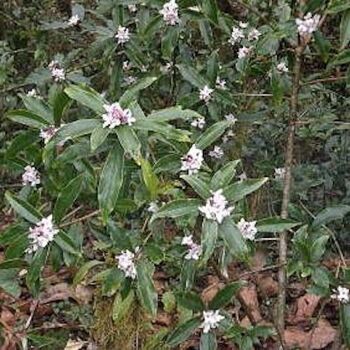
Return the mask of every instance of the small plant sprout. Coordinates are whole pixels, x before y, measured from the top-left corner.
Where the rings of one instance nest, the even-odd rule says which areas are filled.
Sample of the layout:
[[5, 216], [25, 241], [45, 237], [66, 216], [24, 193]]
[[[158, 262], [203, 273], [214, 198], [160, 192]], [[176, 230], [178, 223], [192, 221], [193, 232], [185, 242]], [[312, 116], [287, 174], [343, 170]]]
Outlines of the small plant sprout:
[[130, 40], [130, 36], [129, 29], [125, 27], [121, 26], [118, 26], [117, 33], [116, 32], [115, 37], [117, 40], [118, 44], [120, 44], [122, 45], [126, 43]]
[[131, 111], [128, 109], [122, 109], [119, 103], [118, 104], [117, 102], [110, 105], [106, 104], [103, 106], [107, 113], [103, 114], [102, 116], [103, 122], [104, 120], [103, 126], [104, 128], [108, 127], [108, 128], [112, 129], [121, 125], [132, 125], [136, 120], [132, 115]]
[[65, 80], [66, 78], [65, 71], [61, 66], [59, 62], [55, 60], [54, 60], [52, 61], [51, 61], [48, 67], [51, 73], [51, 75], [55, 82], [61, 82]]
[[242, 218], [241, 219], [237, 224], [237, 226], [242, 235], [245, 239], [253, 241], [255, 238], [257, 231], [256, 225], [256, 221], [246, 221], [244, 220], [246, 219]]
[[28, 186], [35, 187], [40, 184], [40, 175], [38, 171], [35, 167], [28, 165], [24, 168], [25, 172], [22, 175], [22, 183], [24, 186]]
[[182, 165], [181, 170], [184, 171], [188, 171], [189, 175], [191, 175], [197, 173], [201, 167], [203, 160], [203, 151], [197, 148], [195, 144], [194, 144], [188, 152], [187, 154], [182, 157], [181, 162], [182, 160]]
[[164, 4], [162, 9], [158, 12], [163, 16], [163, 20], [167, 23], [165, 24], [173, 26], [179, 23], [180, 21], [178, 13], [178, 5], [175, 0], [170, 0], [170, 1]]
[[316, 14], [313, 17], [311, 13], [307, 13], [304, 17], [303, 19], [299, 18], [296, 19], [296, 23], [299, 34], [303, 37], [307, 37], [317, 30], [318, 25], [320, 20], [320, 15]]
[[287, 64], [285, 62], [281, 62], [279, 63], [278, 63], [276, 67], [278, 72], [283, 73], [288, 73], [289, 70]]
[[205, 125], [206, 124], [205, 119], [204, 117], [200, 117], [195, 119], [191, 122], [191, 126], [192, 126], [199, 129], [203, 129]]
[[199, 206], [199, 211], [208, 219], [217, 221], [219, 224], [223, 222], [224, 218], [229, 217], [234, 208], [234, 206], [229, 207], [227, 200], [222, 193], [224, 190], [220, 189], [212, 193], [212, 196], [206, 200], [206, 206]]
[[212, 89], [207, 85], [205, 85], [201, 90], [200, 88], [199, 98], [206, 103], [208, 103], [212, 98], [212, 94], [214, 91], [214, 89]]
[[[132, 252], [128, 250], [126, 250], [121, 252], [121, 254], [116, 256], [116, 260], [118, 261], [118, 268], [124, 273], [126, 277], [130, 277], [131, 279], [135, 279], [136, 277], [136, 269], [134, 261], [135, 259], [135, 253]], [[139, 251], [136, 247], [135, 252]]]
[[68, 20], [68, 25], [71, 26], [76, 26], [80, 23], [80, 19], [78, 15], [76, 14], [74, 15], [72, 15]]
[[330, 298], [335, 299], [344, 304], [347, 303], [349, 303], [350, 299], [350, 292], [348, 288], [340, 286], [338, 286], [337, 289], [333, 290], [334, 294], [332, 294]]
[[209, 156], [213, 158], [220, 159], [222, 158], [224, 154], [223, 149], [219, 146], [214, 146], [213, 150], [209, 152]]
[[214, 311], [210, 310], [206, 311], [203, 311], [203, 322], [200, 326], [200, 328], [203, 328], [203, 333], [207, 333], [212, 329], [216, 329], [221, 321], [226, 318], [224, 316], [220, 315], [220, 311], [218, 310]]
[[30, 240], [30, 245], [25, 251], [30, 254], [36, 252], [39, 248], [43, 248], [47, 246], [49, 242], [53, 241], [54, 237], [60, 230], [54, 228], [53, 220], [52, 219], [52, 215], [49, 215], [48, 217], [41, 220], [33, 227], [29, 229], [30, 232], [28, 236]]
[[202, 247], [194, 242], [193, 243], [192, 235], [187, 236], [183, 237], [181, 244], [187, 246], [188, 248], [187, 254], [185, 255], [185, 259], [188, 260], [198, 260], [202, 252]]

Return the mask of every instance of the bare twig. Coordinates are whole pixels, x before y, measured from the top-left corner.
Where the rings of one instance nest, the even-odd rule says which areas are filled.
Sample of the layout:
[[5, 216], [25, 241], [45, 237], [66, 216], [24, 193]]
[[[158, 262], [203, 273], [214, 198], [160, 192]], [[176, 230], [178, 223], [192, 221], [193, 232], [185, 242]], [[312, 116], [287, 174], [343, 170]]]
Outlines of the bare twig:
[[279, 269], [280, 268], [285, 265], [275, 264], [277, 265], [273, 265], [269, 266], [259, 269], [250, 271], [240, 274], [238, 279], [236, 280], [239, 280], [244, 277], [247, 276], [255, 274], [259, 274], [259, 273], [268, 271], [273, 270]]
[[308, 81], [301, 84], [303, 85], [312, 85], [320, 83], [324, 83], [340, 81], [345, 80], [349, 77], [346, 76], [341, 76], [337, 77], [334, 77], [322, 78], [314, 80]]
[[64, 227], [77, 223], [78, 223], [85, 220], [95, 216], [99, 214], [100, 212], [100, 210], [96, 210], [84, 216], [62, 224], [60, 226], [61, 228]]

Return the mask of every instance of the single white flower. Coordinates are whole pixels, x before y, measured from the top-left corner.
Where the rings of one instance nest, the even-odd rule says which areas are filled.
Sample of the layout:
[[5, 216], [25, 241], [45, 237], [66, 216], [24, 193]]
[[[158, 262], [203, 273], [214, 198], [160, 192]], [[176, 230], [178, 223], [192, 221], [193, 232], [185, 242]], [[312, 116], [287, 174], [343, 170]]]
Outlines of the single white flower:
[[220, 159], [223, 157], [224, 153], [221, 147], [217, 146], [215, 146], [213, 150], [209, 152], [209, 156], [213, 158]]
[[212, 99], [212, 93], [215, 91], [208, 86], [206, 84], [201, 90], [200, 88], [199, 98], [207, 103]]
[[251, 54], [252, 48], [250, 47], [246, 47], [244, 46], [240, 48], [238, 52], [238, 58], [241, 59], [245, 58], [246, 57]]
[[216, 221], [221, 224], [225, 217], [229, 217], [235, 206], [228, 207], [228, 202], [222, 193], [224, 190], [220, 189], [212, 193], [212, 196], [206, 200], [206, 206], [200, 206], [199, 211], [208, 219]]
[[283, 180], [285, 176], [286, 172], [286, 169], [283, 167], [279, 168], [276, 168], [274, 169], [275, 177], [276, 180]]
[[330, 296], [332, 297], [330, 298], [336, 299], [340, 302], [346, 304], [344, 303], [349, 303], [350, 299], [350, 296], [349, 289], [341, 286], [338, 286], [336, 290], [333, 290], [334, 294]]
[[216, 86], [221, 89], [225, 90], [226, 88], [226, 84], [227, 84], [226, 80], [222, 79], [221, 79], [218, 77], [217, 76], [216, 82]]
[[191, 126], [192, 126], [199, 129], [203, 129], [205, 125], [206, 124], [205, 119], [204, 117], [200, 117], [195, 119], [191, 122]]
[[155, 213], [159, 210], [159, 207], [156, 201], [153, 201], [149, 203], [148, 212]]
[[210, 310], [208, 311], [203, 311], [203, 316], [204, 320], [202, 324], [201, 323], [200, 328], [203, 328], [203, 333], [207, 333], [212, 329], [214, 329], [218, 327], [218, 325], [225, 317], [219, 314], [220, 311], [218, 310], [214, 311]]
[[103, 127], [105, 128], [107, 127], [111, 129], [121, 125], [132, 125], [136, 120], [132, 115], [131, 111], [128, 109], [122, 109], [119, 103], [118, 104], [117, 102], [110, 105], [105, 104], [104, 106], [103, 106], [107, 113], [103, 114], [102, 116], [103, 122], [104, 120]]
[[257, 232], [256, 223], [256, 221], [245, 221], [245, 219], [243, 217], [237, 224], [237, 226], [242, 235], [245, 239], [253, 241]]
[[248, 27], [248, 23], [244, 22], [241, 22], [240, 20], [239, 25], [240, 27], [244, 29]]
[[169, 73], [173, 68], [173, 63], [169, 62], [167, 63], [166, 64], [166, 65], [160, 67], [161, 72], [164, 74]]
[[131, 69], [132, 65], [129, 61], [123, 61], [122, 68], [124, 71], [127, 71]]
[[184, 171], [188, 171], [189, 175], [191, 175], [198, 172], [201, 167], [203, 160], [203, 151], [197, 148], [195, 144], [193, 144], [189, 151], [188, 150], [187, 154], [182, 157], [181, 162], [182, 160], [182, 165], [181, 170]]
[[131, 277], [129, 278], [135, 279], [137, 274], [135, 265], [134, 261], [135, 257], [134, 253], [128, 250], [124, 250], [126, 251], [122, 251], [120, 255], [116, 256], [116, 260], [118, 261], [118, 268], [124, 273], [126, 277]]
[[170, 0], [170, 1], [164, 4], [162, 9], [158, 12], [163, 16], [163, 20], [167, 23], [165, 24], [173, 26], [180, 22], [179, 16], [178, 13], [178, 6], [175, 0]]
[[132, 76], [126, 76], [125, 78], [124, 76], [124, 81], [127, 85], [131, 85], [135, 83], [137, 81], [136, 77]]
[[133, 13], [137, 12], [137, 6], [135, 4], [132, 4], [128, 5], [128, 8], [129, 12]]
[[130, 36], [129, 29], [125, 27], [121, 26], [118, 26], [118, 29], [116, 35], [115, 33], [115, 37], [117, 40], [118, 44], [122, 44], [126, 43], [130, 40]]
[[248, 39], [249, 41], [258, 40], [261, 34], [261, 32], [256, 29], [252, 29], [249, 33], [248, 35]]
[[230, 122], [231, 122], [233, 126], [237, 121], [238, 119], [231, 113], [227, 115], [225, 115], [225, 119]]
[[30, 90], [26, 93], [26, 96], [31, 97], [38, 97], [38, 96], [37, 92], [35, 88], [34, 88]]
[[281, 63], [277, 64], [277, 68], [276, 66], [278, 72], [283, 73], [288, 73], [289, 70], [287, 64], [284, 62], [279, 62]]
[[40, 129], [40, 136], [44, 141], [44, 142], [46, 145], [57, 132], [59, 129], [52, 125], [45, 128]]
[[317, 30], [318, 25], [321, 17], [317, 14], [313, 16], [311, 15], [313, 14], [309, 13], [305, 15], [303, 19], [299, 18], [296, 19], [297, 28], [299, 33], [301, 37], [306, 37], [310, 35]]
[[22, 175], [22, 184], [25, 186], [30, 185], [31, 187], [35, 187], [35, 186], [40, 184], [40, 174], [36, 168], [29, 165], [27, 165], [24, 169], [25, 171]]
[[222, 138], [223, 143], [226, 143], [236, 135], [234, 134], [233, 129], [232, 131], [231, 129], [227, 131]]
[[234, 27], [232, 29], [231, 36], [229, 40], [229, 43], [233, 46], [238, 42], [245, 37], [243, 32], [240, 28]]
[[66, 79], [65, 70], [61, 67], [59, 62], [55, 60], [54, 60], [52, 61], [51, 61], [48, 67], [51, 73], [51, 75], [55, 82], [60, 82], [65, 80]]
[[30, 254], [37, 251], [40, 248], [46, 247], [49, 242], [53, 241], [54, 237], [60, 230], [54, 228], [53, 220], [52, 219], [52, 214], [46, 218], [44, 218], [38, 222], [35, 226], [29, 229], [30, 232], [28, 236], [30, 240], [30, 245], [25, 251]]
[[79, 16], [77, 14], [72, 16], [68, 19], [68, 25], [71, 26], [75, 26], [79, 24], [80, 20]]
[[244, 172], [243, 172], [239, 175], [238, 176], [240, 182], [241, 182], [245, 180], [247, 180], [247, 174]]
[[191, 235], [187, 235], [189, 236], [184, 236], [181, 242], [181, 246], [182, 245], [190, 246], [193, 245], [194, 241], [193, 243], [193, 236]]

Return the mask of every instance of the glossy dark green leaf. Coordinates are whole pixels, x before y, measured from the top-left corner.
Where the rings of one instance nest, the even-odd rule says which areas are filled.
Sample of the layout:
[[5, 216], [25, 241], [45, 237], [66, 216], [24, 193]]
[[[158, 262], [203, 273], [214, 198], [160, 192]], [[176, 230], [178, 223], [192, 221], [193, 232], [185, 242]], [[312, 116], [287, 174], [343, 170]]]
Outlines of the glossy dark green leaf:
[[35, 254], [32, 260], [28, 269], [28, 272], [26, 276], [26, 283], [30, 292], [32, 293], [34, 297], [38, 296], [40, 289], [40, 280], [41, 272], [45, 264], [49, 250], [48, 251], [48, 247], [46, 247], [46, 248], [38, 250]]
[[83, 281], [88, 272], [95, 267], [100, 265], [104, 263], [101, 261], [95, 260], [91, 260], [82, 265], [75, 275], [74, 277], [73, 284], [76, 285]]
[[209, 85], [209, 83], [206, 79], [201, 76], [199, 72], [194, 68], [187, 65], [185, 65], [179, 64], [181, 65], [176, 65], [179, 70], [183, 78], [199, 89], [202, 89], [205, 85]]
[[54, 221], [58, 224], [66, 213], [68, 209], [70, 209], [80, 193], [83, 181], [83, 176], [79, 175], [73, 179], [62, 189], [58, 195], [54, 208], [53, 213]]
[[171, 332], [167, 338], [166, 343], [169, 347], [174, 347], [182, 343], [188, 339], [196, 329], [200, 326], [201, 322], [200, 318], [196, 317], [186, 321], [185, 322], [180, 324]]
[[149, 115], [147, 117], [148, 120], [154, 120], [160, 122], [165, 122], [174, 120], [179, 119], [187, 120], [189, 119], [203, 117], [198, 113], [189, 109], [187, 109], [183, 110], [181, 107], [177, 106], [175, 107], [171, 107], [160, 110], [153, 112]]
[[116, 202], [118, 198], [119, 192], [123, 183], [124, 169], [124, 152], [120, 146], [114, 146], [111, 150], [107, 158], [101, 173], [100, 179], [98, 187], [98, 198], [99, 206], [101, 210], [104, 221], [106, 221], [109, 215], [113, 210], [115, 206]]
[[349, 44], [350, 40], [350, 10], [348, 10], [342, 14], [342, 17], [340, 25], [340, 35], [341, 49], [343, 49]]
[[315, 218], [312, 224], [313, 227], [316, 227], [320, 226], [325, 225], [332, 221], [337, 220], [343, 219], [345, 215], [347, 215], [350, 211], [350, 206], [348, 205], [337, 205], [330, 207], [326, 208], [319, 213]]
[[300, 223], [293, 221], [295, 220], [288, 219], [284, 219], [277, 217], [270, 217], [272, 218], [268, 218], [257, 221], [257, 222], [256, 226], [259, 232], [266, 232], [275, 233], [282, 232], [286, 230], [289, 230], [296, 226], [300, 225]]
[[65, 232], [61, 230], [57, 235], [55, 235], [54, 241], [63, 251], [76, 256], [80, 256], [81, 254], [72, 238]]
[[215, 310], [220, 309], [224, 307], [230, 303], [239, 290], [241, 288], [242, 284], [241, 282], [235, 282], [227, 285], [225, 287], [218, 291], [214, 298], [210, 301], [209, 306], [210, 309]]
[[37, 223], [42, 217], [42, 216], [39, 211], [38, 211], [31, 205], [27, 202], [15, 196], [9, 192], [5, 192], [5, 197], [15, 212], [26, 220], [32, 223]]
[[221, 121], [212, 125], [208, 128], [202, 133], [200, 135], [196, 141], [195, 143], [197, 147], [198, 148], [202, 150], [203, 150], [208, 147], [222, 136], [226, 129], [231, 125], [230, 122], [226, 121]]
[[340, 307], [340, 316], [342, 332], [342, 335], [346, 345], [349, 349], [350, 345], [350, 304], [342, 304]]
[[154, 268], [149, 262], [144, 261], [140, 261], [137, 265], [136, 269], [137, 271], [137, 288], [140, 301], [145, 310], [149, 312], [154, 318], [157, 313], [157, 301], [158, 297], [154, 286], [152, 276], [153, 276]]
[[69, 105], [71, 100], [70, 99], [63, 91], [57, 91], [54, 97], [53, 106], [53, 111], [54, 121], [55, 125], [60, 125], [63, 115], [65, 111]]
[[216, 221], [204, 219], [202, 225], [202, 234], [201, 243], [202, 249], [201, 264], [206, 264], [206, 263], [209, 259], [213, 253], [215, 249], [218, 235], [218, 224]]
[[101, 124], [94, 129], [91, 134], [90, 141], [91, 151], [93, 151], [94, 152], [98, 147], [102, 145], [105, 140], [106, 140], [108, 136], [111, 131], [112, 130], [108, 128], [104, 128]]
[[0, 270], [0, 289], [1, 289], [7, 293], [15, 298], [19, 298], [22, 290], [17, 279], [18, 274], [19, 270], [16, 268], [12, 268], [8, 269]]
[[181, 175], [181, 178], [186, 181], [199, 196], [206, 200], [207, 199], [212, 196], [211, 195], [210, 190], [206, 182], [199, 177], [200, 176], [192, 175]]
[[150, 194], [151, 199], [155, 199], [159, 190], [159, 180], [158, 178], [155, 174], [149, 161], [144, 159], [141, 159], [141, 168], [143, 180]]
[[203, 333], [201, 334], [200, 343], [200, 350], [215, 350], [217, 349], [217, 345], [216, 334], [212, 332], [207, 332], [209, 333]]
[[205, 307], [203, 302], [199, 295], [193, 292], [189, 291], [187, 292], [181, 292], [176, 295], [176, 297], [178, 304], [179, 304], [187, 309], [191, 310], [194, 312], [201, 312], [204, 308]]
[[135, 300], [135, 294], [133, 290], [131, 289], [126, 298], [122, 298], [121, 294], [117, 293], [114, 300], [113, 304], [112, 315], [113, 321], [117, 324], [124, 319], [126, 315], [130, 312], [132, 312], [131, 307]]
[[210, 182], [210, 186], [211, 190], [215, 191], [219, 189], [229, 185], [230, 182], [234, 177], [236, 173], [236, 168], [237, 166], [240, 162], [240, 160], [235, 160], [227, 163], [214, 174]]
[[6, 155], [9, 158], [17, 156], [20, 152], [24, 150], [34, 143], [38, 141], [38, 132], [33, 130], [27, 130], [14, 138], [11, 143], [7, 150]]
[[202, 6], [204, 14], [210, 19], [213, 23], [218, 24], [218, 7], [216, 1], [217, 0], [202, 0]]
[[230, 201], [234, 201], [234, 202], [238, 201], [242, 199], [249, 194], [257, 190], [264, 184], [268, 181], [268, 178], [263, 178], [261, 179], [250, 179], [235, 183], [226, 187], [224, 190], [224, 194], [226, 198]]
[[21, 97], [24, 104], [28, 111], [43, 118], [48, 124], [54, 124], [54, 117], [52, 109], [46, 104], [44, 102], [41, 98], [23, 95]]
[[15, 110], [7, 112], [6, 116], [11, 120], [18, 123], [31, 127], [38, 129], [40, 129], [49, 126], [49, 123], [43, 118], [29, 111], [25, 110]]
[[120, 143], [124, 149], [125, 152], [130, 154], [133, 158], [136, 163], [140, 165], [141, 153], [141, 143], [134, 130], [127, 126], [121, 126], [116, 128], [116, 132]]
[[175, 26], [168, 26], [165, 32], [162, 36], [161, 41], [161, 50], [163, 58], [169, 60], [169, 62], [172, 58], [173, 53], [175, 48], [176, 48], [180, 30]]

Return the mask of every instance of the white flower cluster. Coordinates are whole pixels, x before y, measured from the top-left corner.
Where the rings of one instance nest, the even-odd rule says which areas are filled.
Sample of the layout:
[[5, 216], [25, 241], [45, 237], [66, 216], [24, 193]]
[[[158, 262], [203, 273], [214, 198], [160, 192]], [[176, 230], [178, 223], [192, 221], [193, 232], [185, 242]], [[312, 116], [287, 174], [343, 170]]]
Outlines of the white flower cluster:
[[78, 15], [76, 14], [74, 15], [72, 15], [68, 20], [68, 25], [71, 26], [76, 26], [80, 23], [80, 19]]
[[233, 210], [234, 206], [228, 208], [228, 201], [222, 193], [224, 190], [220, 189], [212, 193], [212, 196], [207, 199], [205, 206], [199, 207], [199, 211], [208, 219], [216, 221], [221, 224], [225, 217], [229, 216]]
[[137, 6], [135, 4], [132, 4], [128, 5], [128, 8], [129, 12], [133, 13], [137, 12]]
[[119, 103], [118, 104], [117, 102], [110, 105], [106, 104], [103, 106], [107, 113], [103, 114], [102, 116], [103, 122], [104, 120], [103, 127], [105, 128], [107, 127], [111, 129], [121, 125], [132, 125], [136, 120], [132, 115], [131, 111], [128, 109], [122, 109]]
[[198, 172], [201, 167], [203, 160], [203, 151], [197, 148], [195, 144], [194, 143], [186, 155], [182, 157], [181, 162], [182, 160], [182, 165], [181, 170], [184, 171], [188, 171], [189, 175], [191, 175]]
[[203, 328], [203, 333], [207, 333], [212, 329], [213, 329], [217, 328], [219, 323], [225, 318], [224, 316], [220, 315], [220, 311], [218, 310], [214, 311], [211, 310], [207, 311], [203, 311], [203, 316], [204, 320], [202, 324], [201, 323], [200, 328]]
[[304, 17], [303, 19], [299, 18], [296, 19], [297, 28], [299, 33], [301, 37], [306, 37], [310, 35], [317, 30], [317, 27], [319, 23], [320, 19], [320, 15], [316, 14], [313, 17], [311, 13], [307, 13]]
[[245, 38], [245, 36], [242, 29], [241, 29], [237, 27], [233, 27], [232, 29], [231, 36], [229, 40], [229, 43], [233, 46], [240, 41]]
[[283, 73], [288, 73], [289, 70], [287, 64], [284, 62], [280, 62], [276, 67], [278, 72]]
[[192, 126], [199, 129], [203, 129], [205, 125], [206, 124], [205, 119], [204, 117], [200, 117], [195, 119], [191, 122], [191, 126]]
[[201, 90], [200, 88], [199, 96], [200, 100], [202, 100], [206, 103], [208, 103], [212, 98], [212, 94], [214, 91], [214, 89], [212, 89], [207, 85], [205, 85]]
[[283, 167], [279, 168], [276, 168], [274, 169], [275, 177], [276, 180], [283, 180], [285, 176], [286, 172], [286, 169]]
[[22, 184], [25, 186], [30, 185], [31, 187], [35, 187], [35, 186], [40, 184], [40, 175], [37, 169], [36, 168], [29, 165], [28, 165], [24, 168], [25, 172], [22, 175]]
[[46, 145], [57, 132], [59, 129], [52, 125], [45, 128], [40, 129], [40, 136], [44, 141], [44, 142]]
[[[122, 251], [120, 255], [116, 256], [116, 260], [118, 261], [118, 268], [124, 273], [126, 277], [131, 277], [129, 278], [135, 279], [137, 274], [135, 265], [134, 261], [135, 257], [135, 253], [132, 252], [128, 250], [124, 250], [126, 251]], [[135, 250], [136, 253], [138, 250], [138, 246]]]
[[219, 146], [215, 146], [212, 151], [209, 152], [209, 156], [213, 158], [220, 159], [222, 158], [224, 154], [223, 149]]
[[164, 4], [162, 9], [158, 12], [163, 16], [163, 20], [167, 23], [165, 24], [173, 26], [180, 22], [179, 16], [178, 13], [178, 6], [175, 0], [170, 0], [170, 1]]
[[25, 251], [30, 254], [37, 251], [40, 248], [46, 247], [49, 242], [53, 241], [54, 237], [60, 230], [54, 228], [53, 220], [52, 219], [52, 214], [46, 218], [44, 218], [37, 223], [34, 227], [29, 229], [30, 233], [28, 236], [31, 241], [29, 247]]
[[257, 232], [256, 223], [256, 221], [245, 221], [244, 217], [243, 219], [242, 217], [241, 219], [237, 224], [237, 226], [242, 235], [245, 239], [253, 241]]
[[51, 73], [51, 75], [55, 82], [60, 82], [65, 80], [66, 78], [65, 72], [64, 68], [62, 68], [59, 62], [55, 60], [51, 61], [48, 67]]
[[130, 40], [130, 36], [129, 29], [125, 27], [121, 26], [118, 26], [117, 33], [116, 32], [115, 37], [117, 40], [118, 44], [122, 44], [126, 43]]
[[349, 303], [350, 299], [350, 293], [349, 289], [341, 286], [338, 286], [336, 290], [334, 290], [334, 294], [330, 297], [333, 299], [335, 299], [342, 303]]
[[239, 49], [238, 54], [238, 58], [241, 59], [245, 58], [245, 57], [249, 56], [253, 48], [252, 47], [248, 47], [244, 46], [240, 48]]
[[202, 252], [202, 247], [194, 242], [193, 243], [192, 235], [187, 236], [183, 237], [181, 244], [187, 246], [188, 248], [187, 254], [185, 255], [185, 259], [188, 260], [198, 260]]

